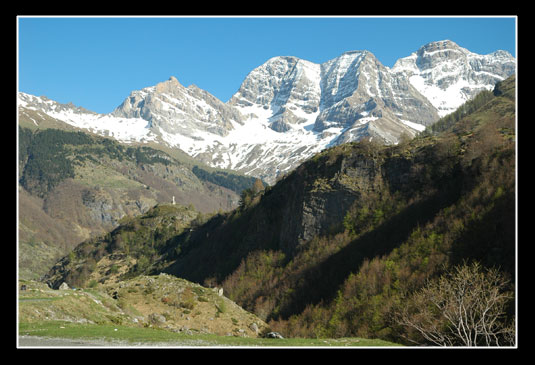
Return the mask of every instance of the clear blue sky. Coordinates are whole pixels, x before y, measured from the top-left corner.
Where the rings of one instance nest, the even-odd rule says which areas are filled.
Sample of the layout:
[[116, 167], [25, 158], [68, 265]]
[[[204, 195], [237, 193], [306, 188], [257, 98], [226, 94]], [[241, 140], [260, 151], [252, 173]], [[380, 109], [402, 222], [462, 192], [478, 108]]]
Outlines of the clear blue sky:
[[235, 93], [249, 72], [274, 56], [295, 56], [317, 63], [322, 63], [350, 50], [369, 50], [386, 66], [391, 67], [398, 58], [407, 56], [426, 43], [448, 39], [475, 53], [486, 54], [499, 49], [506, 50], [516, 57], [516, 18], [512, 17], [426, 17], [314, 17], [160, 17], [154, 18], [136, 17], [18, 17], [18, 90], [36, 95], [43, 95], [62, 103], [70, 102], [99, 113], [109, 113], [133, 91], [150, 86], [174, 76], [185, 86], [192, 84], [206, 90], [225, 102]]

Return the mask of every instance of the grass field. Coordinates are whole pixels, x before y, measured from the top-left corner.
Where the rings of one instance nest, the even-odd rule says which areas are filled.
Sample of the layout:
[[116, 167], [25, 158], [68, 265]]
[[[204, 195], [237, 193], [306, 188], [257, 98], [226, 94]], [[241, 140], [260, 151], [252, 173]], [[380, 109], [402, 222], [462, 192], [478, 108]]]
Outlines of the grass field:
[[164, 347], [349, 347], [381, 347], [400, 346], [383, 340], [355, 338], [321, 339], [308, 339], [302, 338], [282, 339], [250, 338], [230, 336], [222, 336], [207, 334], [199, 334], [191, 335], [154, 328], [146, 328], [115, 325], [92, 325], [58, 321], [45, 321], [34, 323], [19, 323], [19, 336], [35, 336], [51, 338], [61, 338], [91, 340], [110, 341], [110, 346], [133, 347], [159, 346]]

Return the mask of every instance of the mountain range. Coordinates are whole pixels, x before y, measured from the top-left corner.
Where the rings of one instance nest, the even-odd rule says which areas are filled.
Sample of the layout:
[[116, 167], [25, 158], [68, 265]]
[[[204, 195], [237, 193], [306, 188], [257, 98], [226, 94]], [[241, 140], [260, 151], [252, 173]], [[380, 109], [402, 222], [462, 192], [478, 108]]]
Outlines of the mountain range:
[[290, 56], [273, 57], [249, 73], [236, 93], [225, 103], [194, 85], [185, 87], [174, 76], [156, 85], [134, 91], [110, 114], [98, 114], [72, 104], [61, 104], [43, 96], [39, 97], [19, 92], [18, 97], [21, 113], [32, 109], [73, 126], [127, 143], [138, 142], [153, 142], [169, 147], [180, 149], [196, 159], [214, 167], [236, 170], [272, 183], [310, 157], [328, 147], [365, 138], [375, 139], [387, 144], [397, 144], [403, 138], [412, 137], [483, 90], [491, 90], [497, 82], [515, 73], [516, 61], [508, 52], [500, 50], [486, 55], [475, 54], [451, 41], [445, 40], [427, 44], [408, 56], [399, 59], [392, 68], [386, 67], [369, 51], [350, 51], [320, 64]]

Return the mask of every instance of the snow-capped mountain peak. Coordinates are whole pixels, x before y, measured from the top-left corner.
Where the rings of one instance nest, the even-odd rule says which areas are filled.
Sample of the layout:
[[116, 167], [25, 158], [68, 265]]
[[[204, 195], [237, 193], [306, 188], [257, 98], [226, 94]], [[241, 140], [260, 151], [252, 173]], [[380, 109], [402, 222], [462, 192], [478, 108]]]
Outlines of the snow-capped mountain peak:
[[172, 76], [166, 81], [161, 82], [154, 86], [134, 91], [112, 113], [113, 117], [142, 118], [150, 123], [150, 128], [166, 135], [181, 135], [193, 138], [198, 131], [210, 132], [222, 136], [226, 135], [233, 127], [232, 121], [241, 123], [242, 116], [235, 109], [231, 108], [207, 92], [195, 86], [185, 87], [179, 83], [176, 77]]
[[75, 126], [113, 137], [123, 142], [153, 141], [181, 149], [192, 156], [214, 167], [229, 168], [262, 178], [271, 183], [309, 157], [329, 146], [370, 137], [391, 144], [397, 143], [402, 135], [413, 136], [457, 107], [483, 89], [488, 89], [515, 72], [516, 61], [507, 51], [496, 51], [487, 55], [475, 54], [449, 40], [428, 43], [408, 56], [399, 59], [391, 69], [385, 66], [369, 51], [349, 51], [320, 65], [291, 55], [273, 57], [249, 73], [238, 90], [226, 104], [207, 92], [193, 85], [185, 87], [174, 76], [153, 86], [133, 91], [111, 114], [98, 114], [67, 104], [60, 104], [45, 98], [19, 93], [20, 110], [34, 109]]
[[405, 74], [413, 86], [421, 93], [426, 96], [437, 110], [439, 115], [443, 116], [452, 112], [458, 107], [484, 89], [491, 90], [496, 83], [515, 73], [516, 64], [515, 60], [507, 51], [496, 51], [487, 55], [481, 55], [473, 53], [451, 41], [445, 40], [426, 44], [409, 56], [398, 60], [392, 68], [392, 72]]

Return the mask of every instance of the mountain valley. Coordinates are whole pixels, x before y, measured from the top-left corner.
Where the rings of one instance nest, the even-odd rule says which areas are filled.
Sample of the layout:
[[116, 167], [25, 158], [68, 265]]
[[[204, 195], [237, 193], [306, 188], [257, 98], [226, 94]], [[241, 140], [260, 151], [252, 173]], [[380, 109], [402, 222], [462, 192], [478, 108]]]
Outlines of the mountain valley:
[[[504, 293], [512, 293], [497, 323], [505, 329], [496, 337], [500, 344], [511, 345], [511, 328], [515, 326], [516, 244], [516, 117], [517, 98], [516, 60], [504, 50], [481, 56], [447, 40], [429, 43], [387, 68], [369, 51], [350, 51], [319, 65], [293, 56], [275, 56], [249, 73], [238, 90], [226, 103], [194, 85], [185, 87], [175, 77], [131, 93], [111, 114], [98, 114], [80, 107], [18, 92], [18, 265], [20, 282], [31, 287], [31, 293], [20, 291], [19, 313], [26, 324], [48, 320], [163, 328], [170, 330], [256, 338], [274, 330], [289, 338], [369, 338], [400, 344], [432, 345], [423, 335], [398, 320], [403, 309], [417, 307], [420, 289], [466, 263], [477, 263], [486, 269], [497, 268], [508, 280]], [[64, 287], [78, 288], [84, 303], [77, 307], [71, 291]], [[438, 325], [448, 329], [448, 324], [436, 318]]]

